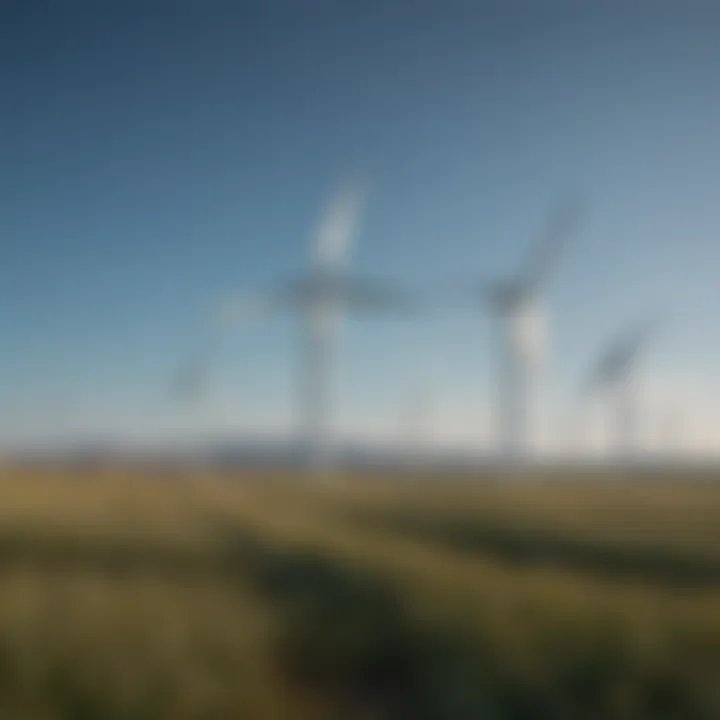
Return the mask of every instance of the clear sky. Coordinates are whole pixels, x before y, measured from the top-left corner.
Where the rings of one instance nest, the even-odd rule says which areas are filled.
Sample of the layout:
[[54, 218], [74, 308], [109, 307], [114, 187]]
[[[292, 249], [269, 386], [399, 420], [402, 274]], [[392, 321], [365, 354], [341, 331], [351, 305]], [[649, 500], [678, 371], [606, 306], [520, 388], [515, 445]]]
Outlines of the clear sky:
[[[254, 291], [307, 266], [312, 237], [327, 199], [346, 172], [363, 169], [371, 188], [352, 265], [356, 270], [424, 287], [511, 270], [540, 232], [553, 204], [578, 191], [586, 200], [587, 214], [551, 289], [553, 343], [548, 391], [556, 409], [566, 408], [597, 349], [615, 330], [661, 305], [672, 319], [645, 359], [648, 403], [663, 412], [675, 406], [706, 447], [717, 443], [720, 285], [716, 277], [720, 256], [720, 6], [707, 2], [474, 1], [306, 2], [3, 0], [0, 14], [0, 443], [88, 434], [163, 436], [182, 429], [286, 431], [291, 417], [296, 335], [290, 320], [279, 319], [238, 334], [225, 348], [216, 373], [213, 398], [197, 409], [176, 404], [166, 390], [173, 374], [197, 346], [202, 315], [220, 297]], [[402, 425], [403, 406], [428, 387], [437, 401], [435, 424], [447, 438], [481, 438], [487, 425], [491, 348], [489, 322], [481, 307], [457, 312], [442, 311], [421, 322], [355, 321], [347, 325], [338, 402], [339, 423], [350, 430], [391, 434]]]

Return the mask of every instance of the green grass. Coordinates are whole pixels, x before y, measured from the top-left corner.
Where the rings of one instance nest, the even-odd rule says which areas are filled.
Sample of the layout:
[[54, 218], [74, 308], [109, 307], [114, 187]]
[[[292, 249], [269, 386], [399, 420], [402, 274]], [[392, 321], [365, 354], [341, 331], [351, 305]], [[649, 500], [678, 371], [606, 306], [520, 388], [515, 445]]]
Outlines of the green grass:
[[320, 487], [282, 476], [237, 477], [218, 473], [178, 476], [108, 470], [78, 473], [6, 470], [0, 487], [0, 718], [292, 718], [356, 720], [367, 717], [439, 720], [473, 718], [720, 718], [720, 582], [715, 570], [720, 556], [720, 484], [672, 478], [657, 486], [587, 476], [574, 483], [514, 484], [357, 478]]

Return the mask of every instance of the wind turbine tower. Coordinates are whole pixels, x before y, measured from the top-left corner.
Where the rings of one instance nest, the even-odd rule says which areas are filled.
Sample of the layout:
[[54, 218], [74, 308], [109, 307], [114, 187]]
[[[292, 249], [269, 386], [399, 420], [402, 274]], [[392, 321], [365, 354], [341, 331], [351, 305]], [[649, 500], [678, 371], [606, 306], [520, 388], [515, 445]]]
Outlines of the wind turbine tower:
[[552, 217], [544, 236], [525, 264], [515, 276], [486, 283], [481, 292], [498, 329], [495, 388], [496, 394], [496, 415], [495, 426], [497, 446], [503, 460], [514, 462], [526, 460], [530, 446], [535, 406], [537, 382], [547, 345], [544, 295], [557, 267], [563, 249], [576, 224], [578, 207], [574, 204], [558, 210]]
[[619, 458], [631, 459], [637, 449], [637, 367], [640, 356], [644, 351], [656, 328], [656, 321], [643, 323], [613, 339], [600, 354], [597, 362], [591, 372], [589, 386], [590, 391], [601, 391], [607, 399], [610, 416], [611, 435]]
[[[352, 276], [347, 269], [350, 251], [357, 231], [360, 212], [366, 195], [364, 184], [356, 178], [342, 187], [322, 218], [313, 245], [313, 265], [307, 273], [282, 283], [269, 291], [250, 299], [251, 306], [262, 309], [261, 314], [265, 316], [279, 312], [290, 312], [299, 316], [301, 327], [301, 342], [298, 378], [297, 430], [305, 465], [314, 473], [327, 474], [335, 463], [332, 413], [333, 403], [332, 395], [338, 338], [346, 311], [376, 315], [404, 314], [416, 306], [408, 294], [396, 286], [375, 279]], [[242, 317], [249, 298], [241, 298], [237, 303]]]

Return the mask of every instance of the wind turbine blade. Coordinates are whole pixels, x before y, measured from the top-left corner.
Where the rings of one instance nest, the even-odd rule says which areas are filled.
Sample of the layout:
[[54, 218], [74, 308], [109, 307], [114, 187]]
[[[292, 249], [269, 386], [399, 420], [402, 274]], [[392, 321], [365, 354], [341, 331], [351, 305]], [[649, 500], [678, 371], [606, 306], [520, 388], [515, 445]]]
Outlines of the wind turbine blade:
[[336, 270], [346, 262], [357, 230], [359, 217], [366, 193], [364, 184], [358, 179], [353, 179], [341, 189], [322, 219], [318, 231], [315, 248], [315, 256], [317, 264], [324, 269]]
[[189, 354], [187, 362], [177, 370], [170, 384], [170, 393], [174, 399], [186, 402], [196, 402], [204, 398], [208, 393], [211, 378], [214, 371], [217, 358], [217, 338], [213, 335], [209, 337], [205, 328], [202, 328], [203, 339], [195, 343], [194, 350]]
[[450, 278], [442, 282], [428, 295], [433, 304], [445, 306], [470, 305], [474, 307], [484, 307], [494, 312], [502, 309], [508, 304], [512, 293], [510, 284], [491, 277], [464, 277]]
[[207, 388], [210, 372], [209, 364], [202, 360], [196, 361], [187, 367], [182, 369], [172, 383], [171, 393], [174, 398], [185, 401], [195, 401], [204, 395]]
[[627, 331], [627, 329], [613, 339], [605, 346], [605, 350], [601, 352], [587, 383], [589, 390], [596, 389], [600, 386], [618, 379], [628, 370], [634, 361], [660, 329], [664, 323], [665, 317], [656, 313], [638, 323]]
[[350, 309], [354, 311], [384, 314], [404, 314], [413, 313], [421, 309], [421, 304], [415, 295], [394, 284], [368, 279], [354, 279], [343, 284], [340, 295], [345, 305]]
[[658, 314], [653, 314], [639, 322], [621, 338], [618, 344], [619, 348], [629, 354], [636, 354], [645, 348], [651, 340], [657, 333], [662, 326], [664, 318]]
[[617, 381], [627, 370], [634, 359], [635, 353], [636, 338], [634, 334], [625, 333], [612, 341], [600, 354], [592, 369], [586, 384], [588, 393], [594, 392]]
[[551, 216], [543, 237], [530, 257], [529, 261], [523, 274], [523, 287], [531, 293], [537, 292], [542, 286], [546, 284], [558, 263], [562, 253], [578, 223], [580, 212], [580, 205], [577, 199], [565, 205], [558, 207]]
[[196, 401], [207, 393], [209, 382], [223, 342], [232, 331], [255, 324], [275, 310], [272, 296], [267, 294], [234, 298], [223, 301], [211, 308], [210, 312], [201, 317], [200, 328], [201, 337], [191, 360], [177, 372], [171, 383], [171, 395], [178, 399]]
[[211, 310], [210, 322], [214, 330], [222, 334], [255, 324], [268, 316], [279, 307], [279, 298], [269, 294], [262, 294], [233, 298], [223, 301]]

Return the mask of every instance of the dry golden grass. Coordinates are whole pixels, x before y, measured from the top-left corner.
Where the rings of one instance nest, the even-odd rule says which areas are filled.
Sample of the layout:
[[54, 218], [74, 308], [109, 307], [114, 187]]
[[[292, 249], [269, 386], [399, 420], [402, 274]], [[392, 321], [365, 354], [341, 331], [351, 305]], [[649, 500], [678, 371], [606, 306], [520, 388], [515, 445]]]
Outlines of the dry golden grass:
[[506, 482], [500, 477], [497, 482], [484, 483], [435, 480], [418, 482], [388, 483], [382, 478], [364, 478], [362, 482], [332, 487], [328, 498], [352, 507], [408, 510], [458, 520], [469, 518], [476, 521], [490, 519], [501, 524], [530, 527], [626, 545], [664, 546], [720, 558], [720, 478], [714, 483], [711, 477], [678, 475], [666, 477], [663, 483], [635, 483], [632, 477], [608, 478], [603, 476], [578, 479], [578, 483]]
[[182, 491], [184, 487], [124, 473], [61, 473], [6, 474], [0, 496], [0, 716], [27, 718], [272, 718], [304, 717], [289, 696], [272, 652], [272, 624], [269, 609], [256, 598], [237, 573], [223, 573], [217, 562], [218, 548], [200, 502]]
[[68, 571], [54, 575], [21, 568], [2, 573], [0, 597], [0, 694], [2, 709], [13, 717], [93, 718], [156, 717], [200, 718], [213, 717], [287, 717], [288, 708], [277, 695], [277, 679], [268, 650], [268, 618], [265, 611], [246, 594], [218, 583], [178, 585], [149, 577], [103, 577], [92, 571]]
[[0, 709], [27, 718], [359, 718], [370, 712], [392, 718], [651, 718], [720, 718], [720, 586], [712, 577], [675, 583], [566, 562], [567, 544], [536, 562], [520, 562], [487, 541], [460, 548], [453, 537], [391, 521], [400, 515], [428, 520], [516, 530], [532, 528], [538, 539], [560, 537], [590, 546], [607, 544], [636, 553], [658, 547], [691, 559], [716, 560], [720, 535], [720, 493], [714, 485], [610, 486], [586, 481], [583, 486], [480, 485], [464, 482], [400, 484], [369, 478], [320, 487], [272, 476], [237, 477], [212, 472], [183, 475], [105, 471], [5, 471], [0, 486]]

